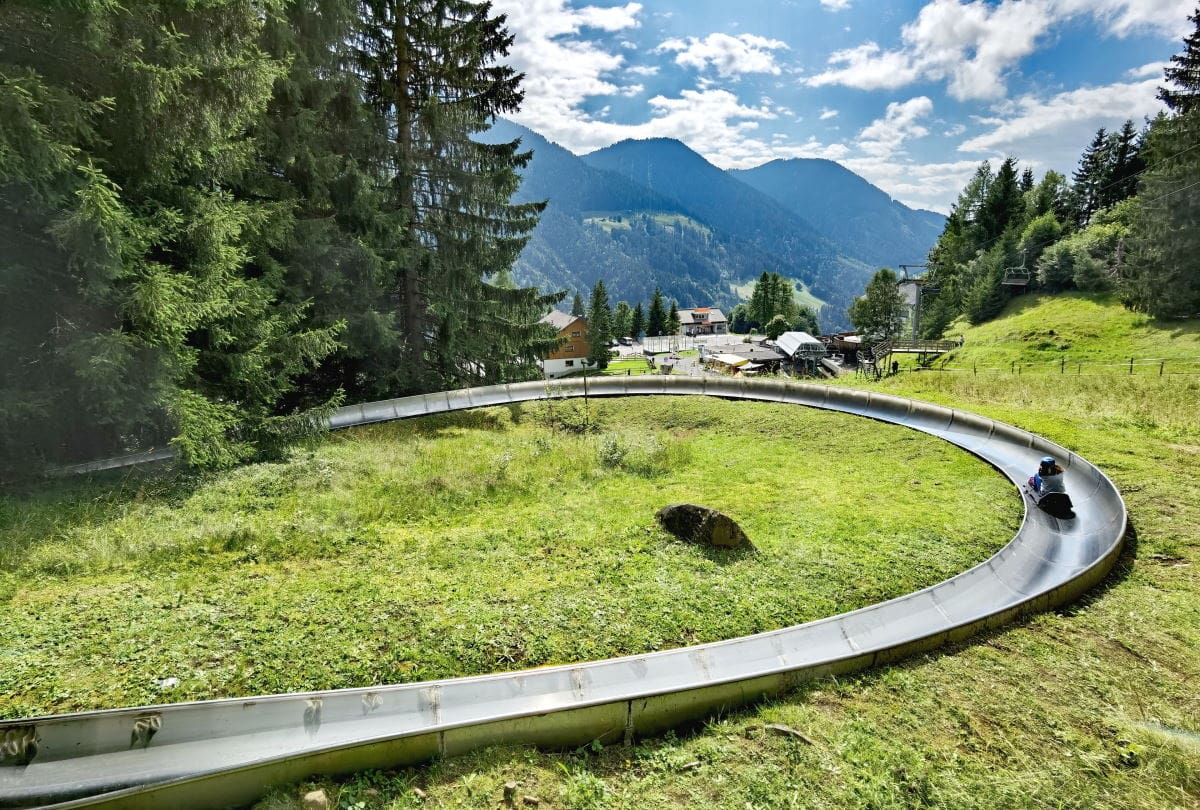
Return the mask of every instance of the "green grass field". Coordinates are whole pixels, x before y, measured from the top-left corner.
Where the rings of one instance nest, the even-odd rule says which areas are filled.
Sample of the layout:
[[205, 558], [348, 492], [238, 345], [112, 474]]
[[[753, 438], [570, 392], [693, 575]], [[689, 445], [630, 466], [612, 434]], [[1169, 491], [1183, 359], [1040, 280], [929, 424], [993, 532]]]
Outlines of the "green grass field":
[[[0, 584], [5, 619], [0, 625], [0, 706], [5, 717], [156, 702], [402, 682], [611, 657], [759, 632], [859, 607], [931, 584], [990, 555], [1015, 530], [1021, 501], [989, 467], [957, 449], [910, 431], [882, 426], [864, 433], [854, 418], [781, 406], [684, 398], [657, 398], [542, 404], [450, 415], [346, 431], [284, 463], [251, 465], [214, 477], [77, 481], [0, 497]], [[758, 548], [753, 554], [709, 550], [674, 541], [655, 525], [655, 510], [683, 500], [719, 508], [739, 520]], [[156, 682], [178, 677], [178, 688], [163, 692]]]
[[[484, 671], [713, 638], [824, 615], [942, 578], [981, 557], [1010, 535], [1018, 501], [997, 475], [946, 446], [900, 429], [787, 407], [690, 399], [609, 401], [586, 415], [598, 430], [580, 433], [581, 404], [550, 412], [496, 410], [350, 431], [285, 464], [254, 465], [217, 478], [75, 482], [0, 498], [1, 702], [8, 717], [45, 710], [273, 689], [416, 679], [459, 669]], [[1128, 502], [1133, 533], [1113, 575], [1081, 601], [933, 654], [846, 678], [814, 683], [785, 697], [658, 738], [560, 753], [500, 747], [420, 767], [316, 781], [279, 790], [260, 803], [263, 810], [295, 808], [302, 791], [321, 786], [340, 808], [500, 807], [506, 781], [547, 808], [1200, 808], [1200, 376], [981, 376], [913, 372], [859, 385], [972, 410], [1043, 434], [1085, 455], [1112, 476]], [[745, 524], [760, 552], [732, 559], [675, 543], [658, 534], [649, 515], [657, 505], [685, 496], [724, 508]], [[1053, 310], [1060, 325], [1109, 317], [1113, 305], [1070, 296], [1013, 308], [1008, 317], [965, 334], [979, 362], [1002, 363], [1010, 342], [985, 343], [1016, 328], [1009, 318], [1043, 320]], [[1116, 354], [1140, 339], [1158, 345], [1189, 331], [1152, 323], [1120, 329], [1097, 323]], [[181, 676], [181, 689], [162, 696], [148, 678]], [[766, 723], [786, 723], [806, 739], [763, 732]], [[944, 463], [965, 477], [947, 489]], [[989, 531], [969, 534], [978, 517]]]
[[[709, 807], [742, 810], [749, 808], [1192, 808], [1200, 806], [1200, 474], [1200, 378], [975, 376], [923, 373], [896, 375], [870, 387], [976, 411], [1038, 431], [1082, 453], [1112, 476], [1127, 500], [1134, 534], [1113, 575], [1082, 601], [943, 651], [844, 679], [817, 683], [772, 703], [715, 718], [701, 727], [635, 744], [552, 754], [526, 748], [494, 749], [428, 766], [318, 783], [345, 807], [497, 807], [506, 781], [519, 782], [519, 794], [540, 797], [542, 807], [585, 808]], [[1141, 337], [1133, 328], [1109, 333], [1118, 354], [1137, 339], [1173, 338], [1176, 328], [1150, 325]], [[763, 732], [765, 723], [787, 723], [812, 742]], [[1045, 302], [1081, 324], [1088, 320], [1065, 297]], [[263, 801], [263, 808], [294, 807], [296, 787]], [[999, 335], [1012, 326], [1003, 321], [978, 328]], [[1017, 312], [1036, 319], [1041, 314], [1019, 307]], [[1009, 350], [998, 343], [995, 363]], [[983, 345], [971, 331], [968, 346]], [[994, 361], [981, 347], [980, 360]]]

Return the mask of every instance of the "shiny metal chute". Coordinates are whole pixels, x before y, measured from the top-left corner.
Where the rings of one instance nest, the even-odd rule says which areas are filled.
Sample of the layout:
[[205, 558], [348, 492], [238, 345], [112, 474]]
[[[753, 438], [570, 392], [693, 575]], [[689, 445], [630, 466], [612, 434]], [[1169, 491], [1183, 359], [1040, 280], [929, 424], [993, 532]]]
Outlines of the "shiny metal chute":
[[[1044, 454], [1060, 459], [1077, 514], [1067, 521], [1028, 507], [1018, 533], [992, 558], [935, 586], [852, 612], [775, 631], [703, 645], [573, 665], [401, 685], [209, 701], [101, 711], [0, 722], [0, 807], [217, 807], [252, 801], [270, 787], [310, 776], [407, 765], [496, 744], [533, 744], [558, 748], [599, 740], [607, 744], [655, 733], [708, 714], [784, 692], [802, 682], [861, 669], [926, 651], [1079, 597], [1106, 576], [1121, 550], [1126, 529], [1126, 508], [1114, 484], [1091, 463], [1040, 436], [967, 412], [873, 392], [776, 380], [660, 377], [598, 377], [586, 381], [586, 396], [685, 394], [786, 403], [839, 411], [910, 427], [947, 440], [990, 462], [1019, 487]], [[330, 420], [336, 428], [460, 409], [585, 395], [584, 380], [567, 379], [445, 392], [341, 408]]]

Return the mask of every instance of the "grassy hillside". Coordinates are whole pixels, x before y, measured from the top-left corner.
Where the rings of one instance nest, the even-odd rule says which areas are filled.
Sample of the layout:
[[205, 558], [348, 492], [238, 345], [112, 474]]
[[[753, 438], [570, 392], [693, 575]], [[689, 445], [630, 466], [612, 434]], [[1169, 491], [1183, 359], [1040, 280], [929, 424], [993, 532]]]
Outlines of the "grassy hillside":
[[[1135, 358], [1135, 372], [1158, 374], [1157, 360], [1200, 361], [1200, 321], [1160, 322], [1146, 315], [1126, 310], [1112, 294], [1065, 293], [1054, 295], [1027, 295], [1015, 297], [998, 319], [976, 326], [959, 319], [946, 331], [947, 336], [964, 338], [964, 346], [945, 357], [947, 365], [961, 367], [1007, 367], [1013, 363], [1053, 370], [1070, 369], [1078, 371], [1078, 363], [1084, 363], [1084, 372], [1098, 372], [1101, 364], [1128, 364], [1130, 357]], [[1167, 370], [1184, 370], [1178, 363], [1168, 363]], [[1137, 361], [1148, 364], [1139, 368]]]
[[[750, 808], [1167, 808], [1200, 808], [1200, 474], [1200, 377], [1093, 374], [1066, 377], [919, 373], [896, 375], [868, 387], [972, 410], [1042, 433], [1091, 459], [1112, 477], [1128, 502], [1132, 527], [1125, 553], [1110, 578], [1080, 602], [928, 656], [843, 679], [812, 684], [776, 702], [713, 719], [701, 728], [625, 746], [589, 748], [566, 754], [499, 748], [418, 768], [319, 782], [346, 807], [495, 807], [508, 780], [549, 807], [586, 808], [714, 807], [735, 810]], [[1196, 338], [1195, 324], [1151, 324], [1104, 299], [1065, 295], [1052, 300], [1018, 300], [1005, 318], [967, 332], [968, 344], [982, 363], [1032, 353], [1021, 337], [1053, 312], [1060, 327], [1097, 357], [1121, 357], [1134, 345], [1186, 349]], [[265, 809], [295, 807], [299, 787], [262, 802]], [[766, 723], [785, 723], [807, 739], [763, 733]]]
[[[793, 278], [788, 278], [795, 290], [794, 297], [798, 305], [806, 307], [821, 316], [821, 309], [826, 303], [814, 295], [803, 282]], [[753, 292], [754, 287], [758, 279], [753, 278], [740, 284], [731, 285], [733, 292], [744, 301], [748, 301]], [[827, 313], [832, 317], [833, 313]]]
[[[987, 556], [1015, 530], [1021, 503], [992, 469], [953, 447], [895, 427], [860, 436], [852, 417], [773, 405], [663, 398], [561, 403], [487, 410], [356, 429], [285, 463], [252, 465], [204, 479], [74, 481], [0, 499], [0, 717], [179, 700], [402, 682], [601, 658], [763, 631], [865, 605], [933, 583]], [[683, 500], [717, 507], [741, 522], [758, 552], [721, 552], [672, 541], [654, 522], [657, 508]], [[825, 471], [836, 467], [840, 485], [877, 505], [869, 511], [825, 485]], [[160, 691], [157, 680], [178, 677], [178, 689]]]

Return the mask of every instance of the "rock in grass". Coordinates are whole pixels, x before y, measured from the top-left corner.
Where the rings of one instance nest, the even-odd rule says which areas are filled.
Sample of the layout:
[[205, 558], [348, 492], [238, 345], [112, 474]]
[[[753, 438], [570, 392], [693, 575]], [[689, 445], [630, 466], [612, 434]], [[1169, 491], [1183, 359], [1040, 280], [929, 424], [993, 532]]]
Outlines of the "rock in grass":
[[668, 532], [685, 541], [699, 544], [728, 548], [753, 548], [752, 544], [738, 524], [731, 518], [716, 510], [698, 505], [685, 503], [665, 506], [657, 512], [656, 517], [659, 522]]
[[306, 793], [302, 798], [302, 807], [306, 810], [328, 810], [330, 805], [329, 800], [324, 790], [317, 790]]

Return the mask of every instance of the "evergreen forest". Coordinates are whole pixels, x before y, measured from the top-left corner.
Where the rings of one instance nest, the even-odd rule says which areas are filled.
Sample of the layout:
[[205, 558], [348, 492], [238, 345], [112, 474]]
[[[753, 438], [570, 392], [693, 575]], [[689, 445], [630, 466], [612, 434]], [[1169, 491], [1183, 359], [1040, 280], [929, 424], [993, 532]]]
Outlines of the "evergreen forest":
[[1196, 27], [1165, 69], [1166, 85], [1158, 95], [1168, 109], [1140, 128], [1129, 120], [1116, 132], [1100, 129], [1084, 150], [1072, 177], [1050, 170], [1038, 181], [1030, 169], [1018, 172], [1018, 159], [1009, 156], [994, 172], [989, 163], [982, 163], [955, 203], [938, 242], [930, 254], [921, 322], [923, 337], [939, 337], [950, 322], [962, 315], [975, 324], [995, 318], [1016, 291], [1115, 291], [1127, 307], [1160, 318], [1192, 318], [1200, 316], [1200, 12], [1189, 17]]
[[529, 155], [514, 142], [482, 143], [472, 137], [522, 102], [521, 77], [503, 62], [512, 41], [503, 18], [469, 0], [172, 0], [13, 0], [0, 5], [0, 467], [10, 472], [170, 443], [190, 466], [217, 468], [272, 454], [319, 431], [321, 417], [338, 404], [460, 386], [528, 379], [556, 337], [537, 321], [562, 296], [514, 286], [508, 274], [544, 204], [511, 202]]

